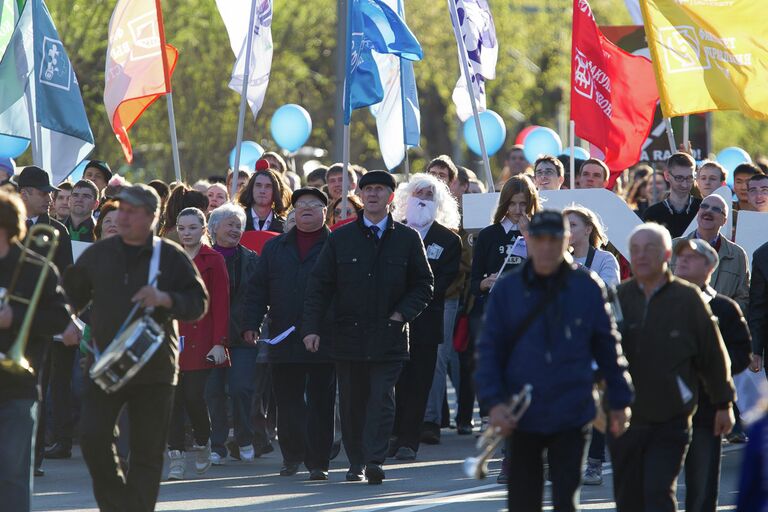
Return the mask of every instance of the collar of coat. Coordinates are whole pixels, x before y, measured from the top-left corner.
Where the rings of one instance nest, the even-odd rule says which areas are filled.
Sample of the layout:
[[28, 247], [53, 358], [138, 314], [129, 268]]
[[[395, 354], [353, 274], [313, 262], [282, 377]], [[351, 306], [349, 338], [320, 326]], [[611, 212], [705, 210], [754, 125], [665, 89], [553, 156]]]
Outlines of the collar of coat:
[[[361, 211], [359, 215], [358, 214], [357, 225], [365, 232], [370, 232], [370, 228], [366, 226], [364, 222], [364, 211]], [[385, 232], [390, 231], [395, 229], [395, 223], [392, 216], [389, 212], [387, 215], [387, 220]]]

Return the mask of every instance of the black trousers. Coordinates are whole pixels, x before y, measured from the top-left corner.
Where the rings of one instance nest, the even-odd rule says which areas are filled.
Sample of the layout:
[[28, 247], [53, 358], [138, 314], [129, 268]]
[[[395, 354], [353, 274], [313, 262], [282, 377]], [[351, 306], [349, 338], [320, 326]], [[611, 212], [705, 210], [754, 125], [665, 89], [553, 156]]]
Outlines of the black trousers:
[[403, 362], [377, 362], [343, 361], [336, 364], [339, 387], [340, 408], [342, 428], [342, 438], [347, 455], [352, 465], [362, 465], [368, 463], [383, 464], [387, 454], [390, 436], [394, 422], [395, 410], [394, 388], [403, 367]]
[[678, 475], [681, 469], [690, 437], [690, 428], [686, 417], [661, 424], [637, 426], [633, 425], [618, 439], [609, 436], [608, 443], [613, 465], [614, 491], [618, 512], [673, 512], [677, 510], [676, 491]]
[[298, 464], [303, 462], [308, 469], [328, 470], [334, 433], [334, 418], [336, 387], [336, 377], [333, 363], [273, 363], [272, 368], [272, 379], [277, 411], [277, 426], [279, 443], [285, 464]]
[[79, 355], [79, 346], [67, 347], [62, 342], [54, 340], [51, 348], [50, 387], [50, 397], [52, 417], [51, 419], [54, 442], [60, 443], [67, 447], [71, 447], [73, 435], [74, 422], [73, 413], [73, 391], [72, 387], [73, 377], [73, 370], [76, 359]]
[[395, 447], [405, 446], [418, 452], [421, 429], [428, 399], [434, 376], [438, 345], [429, 343], [422, 344], [412, 343], [410, 347], [410, 359], [405, 365], [396, 385], [395, 401], [396, 405], [396, 411], [392, 436], [396, 438]]
[[205, 391], [207, 380], [212, 370], [209, 369], [181, 372], [175, 394], [168, 444], [169, 450], [185, 451], [185, 420], [188, 415], [192, 427], [195, 443], [200, 446], [205, 446], [210, 438], [211, 430], [211, 425], [208, 408], [205, 399]]
[[591, 424], [581, 428], [576, 428], [551, 434], [541, 434], [515, 430], [507, 441], [507, 456], [509, 461], [508, 496], [508, 512], [538, 512], [542, 510], [543, 492], [544, 485], [543, 464], [544, 451], [548, 449], [549, 474], [552, 485], [552, 499], [555, 512], [578, 510], [582, 469], [585, 459], [585, 451], [590, 438]]
[[714, 436], [712, 425], [693, 427], [690, 445], [685, 460], [685, 477], [686, 491], [685, 506], [687, 512], [715, 512], [717, 508], [720, 478], [722, 442], [721, 436]]
[[[85, 387], [82, 406], [81, 433], [81, 444], [82, 452], [92, 478], [95, 498], [101, 511], [149, 512], [154, 510], [159, 490], [164, 454], [174, 397], [174, 386], [167, 384], [129, 384], [114, 394], [107, 394], [89, 379]], [[130, 429], [130, 462], [128, 474], [124, 475], [120, 467], [115, 444], [118, 433], [116, 427], [118, 417], [123, 405], [127, 405]]]

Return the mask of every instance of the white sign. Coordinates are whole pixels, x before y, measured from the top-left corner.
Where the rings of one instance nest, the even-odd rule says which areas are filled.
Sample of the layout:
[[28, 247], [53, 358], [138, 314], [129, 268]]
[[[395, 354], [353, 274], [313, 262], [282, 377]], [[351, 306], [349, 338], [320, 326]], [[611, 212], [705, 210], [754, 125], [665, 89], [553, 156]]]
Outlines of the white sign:
[[739, 211], [736, 233], [736, 238], [735, 242], [744, 249], [747, 254], [751, 269], [753, 253], [760, 247], [768, 241], [768, 213], [755, 212], [751, 211]]
[[77, 262], [77, 261], [82, 254], [88, 247], [92, 245], [91, 243], [78, 241], [71, 241], [73, 257], [73, 262]]

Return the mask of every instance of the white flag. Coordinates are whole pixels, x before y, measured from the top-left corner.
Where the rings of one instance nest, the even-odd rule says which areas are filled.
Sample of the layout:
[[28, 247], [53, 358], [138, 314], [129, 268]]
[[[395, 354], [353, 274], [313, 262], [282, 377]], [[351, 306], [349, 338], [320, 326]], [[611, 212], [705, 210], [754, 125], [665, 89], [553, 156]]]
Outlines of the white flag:
[[448, 0], [452, 23], [459, 28], [466, 52], [465, 56], [459, 55], [460, 77], [453, 92], [452, 97], [457, 109], [457, 114], [461, 121], [466, 121], [473, 113], [462, 62], [463, 58], [467, 59], [473, 92], [479, 113], [486, 110], [485, 80], [495, 79], [495, 69], [498, 56], [498, 43], [493, 18], [487, 0]]
[[[231, 46], [236, 59], [230, 82], [229, 87], [238, 93], [242, 93], [246, 62], [249, 66], [249, 75], [247, 97], [248, 102], [255, 118], [263, 104], [269, 80], [273, 51], [271, 28], [273, 11], [272, 0], [216, 0], [217, 6], [228, 33]], [[247, 45], [247, 37], [250, 29], [253, 33], [250, 56], [246, 55]], [[248, 27], [252, 7], [256, 9], [253, 27]]]

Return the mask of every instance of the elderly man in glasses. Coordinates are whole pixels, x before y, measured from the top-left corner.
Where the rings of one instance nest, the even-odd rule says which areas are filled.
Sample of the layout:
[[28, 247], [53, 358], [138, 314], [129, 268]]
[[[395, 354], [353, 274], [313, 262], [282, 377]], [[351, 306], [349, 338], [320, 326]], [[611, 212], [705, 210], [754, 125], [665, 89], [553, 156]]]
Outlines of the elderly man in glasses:
[[695, 177], [696, 162], [689, 154], [680, 152], [672, 155], [667, 161], [667, 168], [664, 172], [665, 180], [670, 184], [670, 191], [668, 197], [662, 201], [651, 206], [646, 210], [642, 220], [646, 222], [654, 222], [662, 225], [668, 229], [672, 237], [676, 238], [684, 235], [686, 229], [697, 214], [701, 200], [691, 194]]

